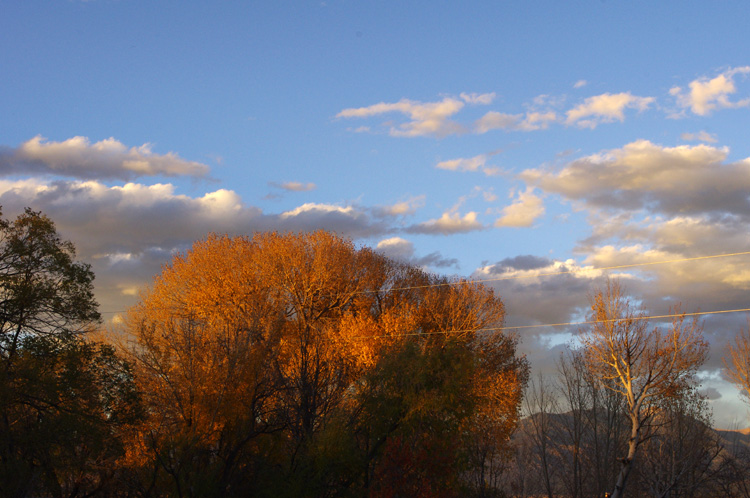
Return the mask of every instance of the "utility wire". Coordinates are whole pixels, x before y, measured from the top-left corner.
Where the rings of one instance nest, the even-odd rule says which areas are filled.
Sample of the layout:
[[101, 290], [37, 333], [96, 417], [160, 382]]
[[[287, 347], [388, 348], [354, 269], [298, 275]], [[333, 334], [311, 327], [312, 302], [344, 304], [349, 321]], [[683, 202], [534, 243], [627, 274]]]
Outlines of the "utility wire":
[[[469, 279], [453, 282], [448, 282], [436, 284], [430, 284], [415, 286], [408, 286], [388, 289], [387, 292], [402, 290], [418, 289], [423, 288], [459, 285], [474, 283], [480, 283], [531, 278], [567, 274], [629, 268], [654, 265], [710, 259], [744, 255], [750, 255], [750, 251], [741, 252], [677, 259], [621, 265], [593, 268], [581, 268], [570, 270], [565, 270], [527, 275], [518, 275], [502, 277], [482, 279]], [[361, 291], [364, 292], [377, 292], [375, 291]]]
[[472, 332], [490, 332], [536, 328], [583, 325], [589, 325], [599, 323], [609, 323], [627, 320], [639, 321], [644, 320], [654, 320], [666, 318], [686, 317], [741, 312], [750, 312], [750, 308], [744, 309], [722, 310], [661, 315], [628, 317], [600, 320], [572, 322], [544, 324], [512, 326], [457, 330], [425, 332], [416, 332], [397, 334], [390, 334], [348, 337], [351, 339], [395, 338], [400, 337], [440, 335], [456, 334]]
[[[358, 291], [357, 294], [383, 292], [387, 293], [396, 291], [420, 289], [435, 287], [455, 286], [468, 284], [492, 282], [542, 277], [568, 274], [629, 268], [683, 262], [729, 257], [745, 255], [750, 255], [750, 251], [738, 252], [695, 257], [656, 261], [594, 268], [581, 268], [570, 270], [565, 270], [528, 275], [517, 275], [484, 279], [469, 279], [457, 281], [412, 286], [397, 287], [386, 289]], [[100, 314], [123, 313], [128, 310], [116, 310], [114, 311], [100, 311]]]

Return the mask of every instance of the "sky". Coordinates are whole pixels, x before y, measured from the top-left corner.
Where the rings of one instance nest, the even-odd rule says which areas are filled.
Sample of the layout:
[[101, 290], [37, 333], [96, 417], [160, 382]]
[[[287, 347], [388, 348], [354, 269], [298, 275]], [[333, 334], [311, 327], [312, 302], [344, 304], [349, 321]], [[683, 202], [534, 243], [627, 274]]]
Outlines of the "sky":
[[[720, 256], [750, 251], [750, 60], [747, 43], [750, 9], [745, 2], [651, 1], [327, 1], [226, 2], [106, 0], [0, 1], [0, 203], [5, 217], [14, 217], [27, 206], [48, 214], [96, 273], [96, 295], [107, 324], [115, 323], [170, 258], [211, 232], [235, 234], [327, 229], [436, 273], [488, 281], [506, 305], [507, 324], [515, 327], [534, 372], [550, 373], [565, 344], [575, 344], [578, 326], [526, 327], [585, 320], [590, 293], [608, 276], [618, 278], [648, 315], [668, 314], [678, 302], [686, 312], [750, 309], [750, 255]], [[748, 321], [746, 312], [702, 316], [712, 353], [699, 374], [719, 428], [750, 426], [750, 411], [721, 371], [725, 345]]]

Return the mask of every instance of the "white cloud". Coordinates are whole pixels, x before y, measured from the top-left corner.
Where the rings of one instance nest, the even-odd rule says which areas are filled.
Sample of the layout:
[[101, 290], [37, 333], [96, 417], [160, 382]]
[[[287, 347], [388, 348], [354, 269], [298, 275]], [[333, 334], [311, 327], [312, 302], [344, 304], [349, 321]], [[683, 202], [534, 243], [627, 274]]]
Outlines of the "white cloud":
[[499, 167], [486, 165], [489, 158], [499, 153], [499, 151], [495, 151], [487, 154], [483, 154], [468, 158], [460, 158], [443, 161], [436, 164], [435, 168], [453, 171], [466, 171], [471, 172], [480, 171], [489, 176], [497, 175], [500, 171]]
[[0, 149], [0, 174], [6, 175], [19, 174], [45, 174], [66, 176], [84, 179], [113, 179], [130, 180], [138, 177], [159, 175], [172, 176], [206, 176], [210, 168], [202, 163], [184, 160], [172, 152], [162, 155], [153, 153], [150, 144], [129, 148], [114, 138], [105, 139], [92, 144], [87, 137], [77, 136], [60, 142], [48, 141], [39, 135], [14, 148], [6, 147]]
[[144, 185], [133, 183], [110, 187], [95, 181], [46, 183], [39, 180], [0, 181], [0, 204], [6, 217], [21, 212], [26, 205], [51, 215], [67, 238], [73, 240], [84, 255], [127, 253], [138, 254], [151, 247], [160, 247], [168, 251], [203, 237], [210, 231], [232, 233], [250, 233], [254, 231], [275, 230], [286, 231], [328, 229], [354, 237], [382, 234], [388, 228], [380, 221], [374, 221], [365, 209], [352, 206], [344, 207], [326, 204], [306, 204], [280, 214], [264, 214], [259, 208], [244, 204], [236, 192], [224, 188], [196, 197], [177, 194], [173, 185], [167, 184]]
[[[601, 286], [606, 275], [620, 278], [635, 301], [644, 303], [647, 315], [668, 315], [674, 306], [681, 303], [681, 310], [689, 312], [740, 309], [746, 308], [748, 287], [747, 256], [677, 262], [692, 254], [665, 248], [654, 248], [639, 244], [619, 247], [608, 245], [591, 248], [588, 256], [581, 263], [574, 260], [560, 261], [530, 255], [510, 258], [476, 269], [473, 278], [494, 280], [488, 282], [502, 299], [508, 311], [506, 323], [510, 326], [541, 324], [562, 324], [584, 320], [588, 312], [588, 297], [594, 289]], [[521, 330], [523, 341], [521, 350], [530, 355], [535, 365], [553, 364], [558, 350], [544, 350], [550, 335], [576, 332], [580, 326], [560, 326]], [[706, 337], [716, 351], [721, 351], [725, 344], [745, 323], [744, 312], [702, 316]], [[705, 368], [720, 368], [721, 354], [713, 354]], [[603, 269], [632, 264], [642, 265], [635, 268]], [[743, 235], [747, 249], [749, 236]], [[666, 261], [674, 262], [649, 265], [643, 263], [659, 263]], [[656, 321], [652, 321], [652, 327], [660, 324]]]
[[527, 188], [526, 192], [519, 192], [518, 197], [513, 203], [502, 210], [502, 216], [493, 224], [497, 227], [530, 227], [534, 222], [538, 218], [544, 214], [545, 208], [542, 199], [533, 193], [533, 188]]
[[578, 89], [586, 86], [589, 83], [585, 80], [581, 79], [582, 80], [579, 80], [572, 86], [576, 89]]
[[[522, 255], [485, 265], [479, 268], [472, 274], [472, 278], [488, 281], [502, 299], [508, 311], [507, 322], [510, 326], [569, 322], [586, 309], [587, 296], [592, 286], [605, 274], [588, 265], [584, 266], [571, 259], [563, 261], [530, 255]], [[539, 329], [532, 333], [542, 335], [559, 331], [560, 329]]]
[[460, 233], [465, 233], [484, 229], [486, 227], [477, 220], [477, 213], [472, 211], [461, 217], [456, 211], [450, 211], [442, 214], [440, 218], [431, 220], [408, 227], [406, 231], [410, 233], [418, 233], [435, 235], [439, 234], [446, 235], [450, 235]]
[[687, 141], [696, 141], [710, 143], [714, 143], [718, 142], [716, 135], [703, 131], [695, 133], [682, 133], [680, 136], [681, 139]]
[[476, 121], [474, 128], [476, 133], [482, 134], [492, 130], [499, 129], [513, 131], [533, 131], [548, 128], [549, 124], [555, 122], [558, 118], [555, 112], [551, 111], [543, 112], [530, 112], [525, 115], [521, 114], [508, 114], [495, 111], [490, 111]]
[[393, 237], [380, 241], [374, 249], [389, 258], [410, 263], [417, 266], [427, 268], [431, 267], [442, 268], [457, 266], [457, 260], [452, 258], [443, 258], [437, 251], [422, 257], [414, 257], [415, 250], [413, 244], [409, 241], [399, 237]]
[[354, 212], [354, 208], [350, 206], [346, 207], [336, 206], [336, 205], [312, 203], [306, 203], [292, 210], [284, 212], [280, 214], [280, 218], [289, 218], [307, 214], [310, 213], [320, 213], [327, 214], [334, 213], [348, 215]]
[[475, 93], [463, 93], [459, 94], [461, 99], [470, 104], [478, 104], [487, 105], [491, 103], [495, 99], [496, 95], [494, 92], [490, 93], [479, 94]]
[[[395, 112], [408, 116], [411, 120], [396, 127], [390, 126], [390, 134], [394, 136], [408, 137], [425, 136], [442, 137], [453, 134], [461, 133], [465, 130], [461, 125], [448, 119], [460, 111], [465, 105], [464, 101], [450, 97], [446, 97], [441, 101], [424, 103], [407, 99], [403, 99], [395, 103], [387, 103], [383, 102], [366, 107], [344, 109], [335, 116], [339, 118], [365, 118]], [[476, 96], [477, 101], [486, 100], [484, 96]]]
[[729, 96], [736, 93], [734, 78], [736, 75], [750, 73], [750, 66], [745, 66], [730, 69], [711, 79], [704, 77], [695, 80], [689, 83], [689, 92], [679, 87], [673, 87], [669, 93], [677, 99], [677, 104], [684, 108], [689, 108], [694, 114], [705, 116], [718, 109], [742, 107], [750, 105], [750, 98], [748, 98], [733, 102], [729, 100]]
[[292, 181], [290, 182], [279, 183], [273, 182], [268, 183], [270, 186], [284, 190], [296, 192], [311, 191], [315, 189], [316, 187], [315, 183], [310, 182], [306, 183]]
[[275, 229], [281, 230], [302, 231], [321, 229], [327, 229], [354, 237], [365, 236], [386, 232], [387, 227], [381, 222], [374, 222], [365, 210], [352, 206], [340, 206], [328, 204], [312, 203], [307, 203], [294, 209], [282, 213], [277, 217], [269, 216], [269, 221], [276, 217]]
[[624, 93], [612, 94], [607, 93], [587, 98], [583, 103], [566, 112], [566, 124], [571, 125], [575, 125], [582, 128], [594, 128], [602, 123], [607, 123], [617, 121], [624, 121], [624, 113], [625, 109], [635, 109], [639, 112], [646, 110], [656, 100], [651, 97], [642, 97], [634, 96], [628, 92]]
[[729, 163], [724, 162], [729, 150], [702, 144], [693, 146], [662, 147], [645, 140], [640, 140], [616, 149], [578, 159], [566, 164], [558, 173], [539, 169], [526, 170], [518, 176], [524, 180], [549, 192], [559, 193], [570, 199], [583, 200], [591, 206], [628, 209], [644, 209], [672, 214], [707, 213], [730, 213], [750, 218], [750, 200], [747, 194], [750, 189], [750, 159]]
[[454, 171], [476, 171], [485, 166], [488, 156], [483, 154], [469, 158], [461, 158], [443, 161], [439, 162], [436, 166], [436, 168]]
[[80, 259], [91, 263], [96, 275], [96, 294], [103, 311], [119, 311], [136, 300], [135, 290], [145, 285], [176, 252], [183, 251], [210, 232], [237, 234], [250, 234], [256, 231], [304, 231], [325, 229], [356, 238], [382, 235], [392, 230], [383, 220], [373, 219], [368, 208], [322, 204], [306, 204], [282, 213], [264, 213], [257, 207], [246, 205], [235, 191], [220, 189], [194, 197], [178, 194], [172, 184], [145, 185], [134, 183], [111, 187], [97, 181], [64, 181], [46, 182], [38, 178], [16, 181], [0, 180], [0, 203], [5, 217], [14, 218], [27, 206], [50, 215], [64, 238], [74, 242]]
[[414, 253], [414, 248], [413, 243], [405, 239], [398, 237], [392, 237], [380, 241], [376, 246], [377, 251], [392, 259], [406, 260], [412, 257]]
[[[501, 129], [511, 131], [531, 131], [545, 129], [552, 123], [559, 119], [554, 111], [547, 109], [541, 111], [537, 109], [540, 105], [547, 106], [551, 103], [549, 97], [545, 95], [536, 98], [530, 110], [524, 114], [509, 114], [493, 111], [487, 113], [475, 122], [471, 130], [467, 130], [464, 126], [450, 118], [462, 110], [465, 104], [480, 105], [488, 105], [494, 101], [496, 93], [460, 93], [459, 98], [445, 97], [439, 102], [422, 102], [405, 99], [392, 103], [383, 102], [365, 107], [344, 109], [337, 114], [336, 118], [368, 118], [390, 113], [399, 113], [409, 117], [409, 121], [396, 125], [389, 122], [385, 123], [389, 128], [389, 135], [403, 137], [430, 136], [441, 138], [448, 135], [465, 133], [469, 131], [482, 134], [495, 129]], [[370, 127], [361, 127], [350, 131], [370, 131]]]
[[518, 114], [514, 115], [493, 111], [487, 113], [475, 123], [475, 130], [481, 134], [495, 129], [512, 130], [517, 130], [519, 127], [522, 120], [522, 115]]
[[393, 216], [402, 216], [414, 214], [418, 208], [424, 204], [425, 195], [421, 195], [387, 206], [379, 206], [372, 209], [377, 217]]
[[557, 114], [551, 110], [546, 112], [531, 112], [527, 113], [525, 118], [519, 127], [523, 131], [530, 131], [543, 129], [547, 129], [550, 123], [556, 122], [558, 118]]

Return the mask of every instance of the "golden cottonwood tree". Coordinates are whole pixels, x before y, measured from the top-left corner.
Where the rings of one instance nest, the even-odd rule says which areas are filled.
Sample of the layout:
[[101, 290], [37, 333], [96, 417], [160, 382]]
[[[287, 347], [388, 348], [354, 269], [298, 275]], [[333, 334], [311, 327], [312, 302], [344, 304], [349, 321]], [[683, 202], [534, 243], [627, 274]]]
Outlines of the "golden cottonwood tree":
[[618, 393], [625, 399], [631, 428], [627, 455], [621, 459], [621, 468], [612, 497], [618, 498], [622, 496], [637, 450], [643, 439], [643, 434], [660, 401], [680, 396], [689, 385], [696, 371], [706, 359], [708, 347], [702, 336], [702, 327], [697, 320], [687, 321], [684, 314], [675, 313], [670, 329], [665, 331], [650, 327], [642, 312], [637, 310], [618, 281], [608, 280], [605, 287], [594, 294], [591, 300], [591, 320], [596, 322], [581, 335], [587, 365], [590, 371], [601, 380], [606, 387]]
[[135, 342], [130, 351], [136, 370], [136, 378], [148, 406], [148, 417], [131, 445], [130, 463], [141, 473], [139, 480], [183, 496], [209, 495], [221, 484], [227, 486], [237, 465], [258, 435], [280, 429], [278, 405], [279, 381], [277, 372], [270, 367], [282, 346], [281, 330], [285, 311], [274, 305], [275, 291], [251, 268], [257, 258], [257, 247], [246, 238], [212, 237], [198, 243], [186, 254], [175, 257], [127, 316], [126, 329]]
[[[516, 424], [527, 368], [525, 360], [516, 356], [516, 339], [501, 332], [479, 332], [503, 324], [503, 303], [488, 289], [476, 284], [451, 282], [353, 245], [347, 240], [323, 231], [299, 234], [264, 233], [248, 237], [210, 236], [168, 264], [128, 315], [126, 329], [133, 341], [130, 350], [149, 416], [134, 437], [130, 460], [140, 492], [153, 493], [158, 486], [180, 496], [226, 496], [255, 494], [329, 496], [346, 489], [364, 494], [375, 481], [380, 489], [399, 494], [431, 480], [446, 479], [446, 468], [461, 478], [467, 438], [482, 438], [496, 459], [506, 454], [509, 436]], [[400, 458], [428, 455], [436, 446], [442, 448], [441, 466], [428, 467], [429, 458], [407, 480], [391, 480], [390, 468]], [[450, 431], [460, 449], [441, 446]], [[426, 437], [439, 426], [443, 441]]]

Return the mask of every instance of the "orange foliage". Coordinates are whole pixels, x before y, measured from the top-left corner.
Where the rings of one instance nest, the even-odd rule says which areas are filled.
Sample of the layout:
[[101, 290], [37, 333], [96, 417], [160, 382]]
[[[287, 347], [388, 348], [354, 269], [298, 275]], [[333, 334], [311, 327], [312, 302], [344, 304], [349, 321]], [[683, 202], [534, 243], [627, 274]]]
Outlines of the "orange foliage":
[[460, 344], [475, 355], [474, 392], [477, 418], [465, 424], [469, 433], [480, 419], [500, 446], [505, 444], [516, 422], [526, 370], [525, 362], [515, 357], [515, 339], [498, 332], [480, 332], [484, 328], [502, 325], [505, 309], [489, 288], [466, 282], [450, 282], [381, 256], [366, 248], [358, 249], [349, 241], [323, 231], [300, 234], [263, 233], [248, 237], [210, 236], [175, 258], [141, 295], [141, 302], [129, 311], [125, 329], [134, 340], [129, 352], [135, 364], [137, 381], [146, 398], [148, 418], [134, 438], [129, 457], [133, 466], [151, 461], [176, 480], [187, 457], [180, 457], [174, 448], [202, 448], [203, 461], [188, 451], [192, 469], [220, 461], [227, 466], [262, 434], [281, 433], [293, 456], [342, 407], [353, 406], [363, 375], [372, 370], [382, 356], [408, 340], [416, 340], [425, 348], [442, 348], [448, 342]]

